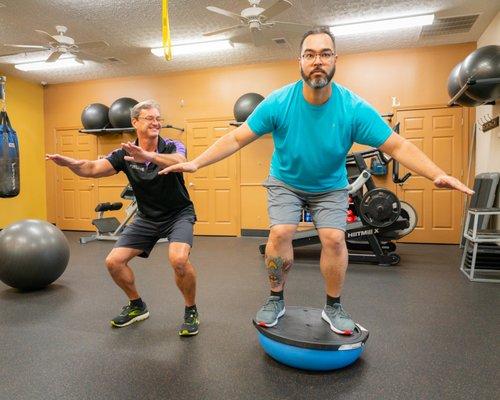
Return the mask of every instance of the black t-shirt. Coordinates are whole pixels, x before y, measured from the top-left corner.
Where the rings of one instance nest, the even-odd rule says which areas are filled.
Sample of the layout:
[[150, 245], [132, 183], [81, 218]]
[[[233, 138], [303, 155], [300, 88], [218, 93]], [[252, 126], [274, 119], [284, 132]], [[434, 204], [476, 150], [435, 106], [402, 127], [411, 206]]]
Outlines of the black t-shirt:
[[[134, 192], [137, 201], [138, 209], [138, 213], [141, 217], [158, 220], [166, 220], [181, 209], [188, 207], [192, 208], [194, 213], [193, 205], [190, 200], [188, 192], [185, 185], [182, 173], [170, 173], [166, 175], [157, 175], [162, 168], [153, 163], [138, 163], [131, 161], [127, 161], [123, 158], [127, 153], [122, 149], [118, 149], [110, 153], [106, 158], [117, 172], [122, 171], [126, 174]], [[180, 153], [185, 155], [185, 146], [180, 142], [158, 137], [158, 153], [163, 154]]]

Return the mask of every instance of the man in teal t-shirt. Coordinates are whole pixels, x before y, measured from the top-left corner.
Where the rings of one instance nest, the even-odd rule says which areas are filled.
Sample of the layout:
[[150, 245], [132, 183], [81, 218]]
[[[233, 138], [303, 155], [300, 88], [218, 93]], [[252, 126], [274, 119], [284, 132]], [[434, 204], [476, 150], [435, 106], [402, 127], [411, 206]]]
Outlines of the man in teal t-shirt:
[[335, 333], [347, 335], [352, 333], [355, 323], [341, 305], [340, 297], [348, 262], [348, 255], [345, 240], [346, 218], [348, 202], [347, 187], [348, 183], [345, 165], [347, 153], [354, 142], [373, 146], [388, 154], [411, 170], [433, 181], [435, 186], [456, 189], [471, 195], [472, 191], [455, 178], [447, 175], [413, 144], [393, 132], [370, 105], [349, 90], [333, 82], [336, 64], [335, 39], [327, 28], [318, 28], [306, 33], [301, 42], [299, 63], [302, 79], [275, 91], [259, 104], [245, 123], [221, 138], [203, 153], [190, 162], [172, 165], [159, 173], [191, 172], [227, 157], [264, 134], [272, 132], [275, 148], [271, 163], [270, 175], [264, 184], [268, 192], [268, 208], [271, 225], [265, 258], [271, 290], [270, 296], [256, 315], [256, 322], [265, 327], [272, 327], [285, 312], [283, 290], [287, 274], [293, 263], [292, 241], [304, 206], [309, 208], [322, 245], [320, 269], [325, 280], [326, 304], [321, 316]]

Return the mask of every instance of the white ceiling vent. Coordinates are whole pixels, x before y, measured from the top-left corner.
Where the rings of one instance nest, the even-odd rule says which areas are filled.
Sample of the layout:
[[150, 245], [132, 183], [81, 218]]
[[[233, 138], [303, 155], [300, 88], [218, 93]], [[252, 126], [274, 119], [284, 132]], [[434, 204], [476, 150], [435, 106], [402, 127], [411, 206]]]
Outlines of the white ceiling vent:
[[273, 38], [272, 40], [278, 47], [283, 48], [291, 48], [291, 47], [289, 43], [286, 39], [286, 38], [281, 37], [279, 38]]
[[423, 38], [461, 33], [465, 33], [469, 32], [472, 27], [480, 14], [475, 14], [473, 15], [468, 15], [455, 17], [445, 18], [436, 19], [432, 25], [424, 26], [422, 29], [420, 37]]

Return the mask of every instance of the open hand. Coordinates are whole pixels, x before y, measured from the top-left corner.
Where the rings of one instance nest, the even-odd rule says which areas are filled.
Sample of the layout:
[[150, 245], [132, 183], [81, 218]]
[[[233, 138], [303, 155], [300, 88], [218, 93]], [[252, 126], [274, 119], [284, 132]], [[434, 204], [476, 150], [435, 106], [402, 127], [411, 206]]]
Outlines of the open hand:
[[192, 162], [183, 162], [185, 163], [180, 163], [172, 165], [158, 172], [159, 175], [165, 175], [171, 172], [188, 172], [192, 173], [197, 171], [197, 166]]
[[452, 176], [446, 175], [439, 175], [433, 182], [436, 187], [441, 188], [448, 188], [458, 190], [462, 192], [471, 195], [475, 193], [473, 191], [456, 178]]
[[68, 166], [66, 167], [72, 166], [79, 165], [77, 164], [82, 163], [85, 161], [78, 160], [58, 154], [46, 154], [45, 159], [46, 160], [51, 160], [56, 164], [60, 166]]
[[129, 154], [123, 157], [127, 161], [131, 161], [135, 162], [140, 163], [152, 162], [154, 159], [155, 153], [146, 151], [140, 147], [131, 142], [121, 143], [121, 148]]

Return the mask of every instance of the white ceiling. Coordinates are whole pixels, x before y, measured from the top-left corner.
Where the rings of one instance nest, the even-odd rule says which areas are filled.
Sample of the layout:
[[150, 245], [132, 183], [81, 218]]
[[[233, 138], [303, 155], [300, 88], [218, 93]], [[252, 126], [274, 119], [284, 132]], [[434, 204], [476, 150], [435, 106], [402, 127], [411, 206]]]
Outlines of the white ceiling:
[[[4, 7], [0, 7], [0, 44], [44, 44], [34, 30], [43, 30], [55, 35], [55, 25], [64, 25], [68, 27], [66, 35], [74, 38], [76, 42], [105, 41], [111, 46], [93, 51], [98, 56], [118, 58], [119, 62], [100, 64], [89, 62], [80, 67], [47, 71], [23, 72], [14, 69], [13, 63], [23, 60], [41, 60], [47, 57], [47, 51], [11, 56], [7, 55], [18, 52], [11, 48], [0, 46], [0, 72], [33, 81], [55, 83], [69, 82], [120, 76], [159, 74], [177, 71], [296, 58], [301, 35], [281, 32], [273, 29], [267, 44], [257, 48], [251, 43], [237, 43], [233, 49], [207, 54], [180, 56], [168, 62], [151, 54], [149, 48], [161, 45], [162, 37], [161, 12], [161, 0], [0, 0]], [[456, 33], [449, 25], [431, 36], [421, 36], [421, 28], [407, 29], [403, 31], [342, 37], [337, 38], [337, 47], [340, 54], [468, 42], [476, 41], [481, 35], [500, 9], [500, 1], [493, 0], [291, 0], [294, 6], [278, 15], [275, 20], [314, 25], [333, 25], [362, 20], [431, 13], [439, 19], [479, 14], [471, 28], [466, 32]], [[170, 31], [173, 43], [207, 40], [201, 33], [236, 25], [238, 21], [207, 11], [206, 6], [211, 5], [238, 13], [249, 5], [248, 0], [169, 0]], [[271, 41], [273, 37], [285, 37], [291, 46], [281, 48]], [[267, 8], [276, 0], [262, 0], [261, 6]]]

